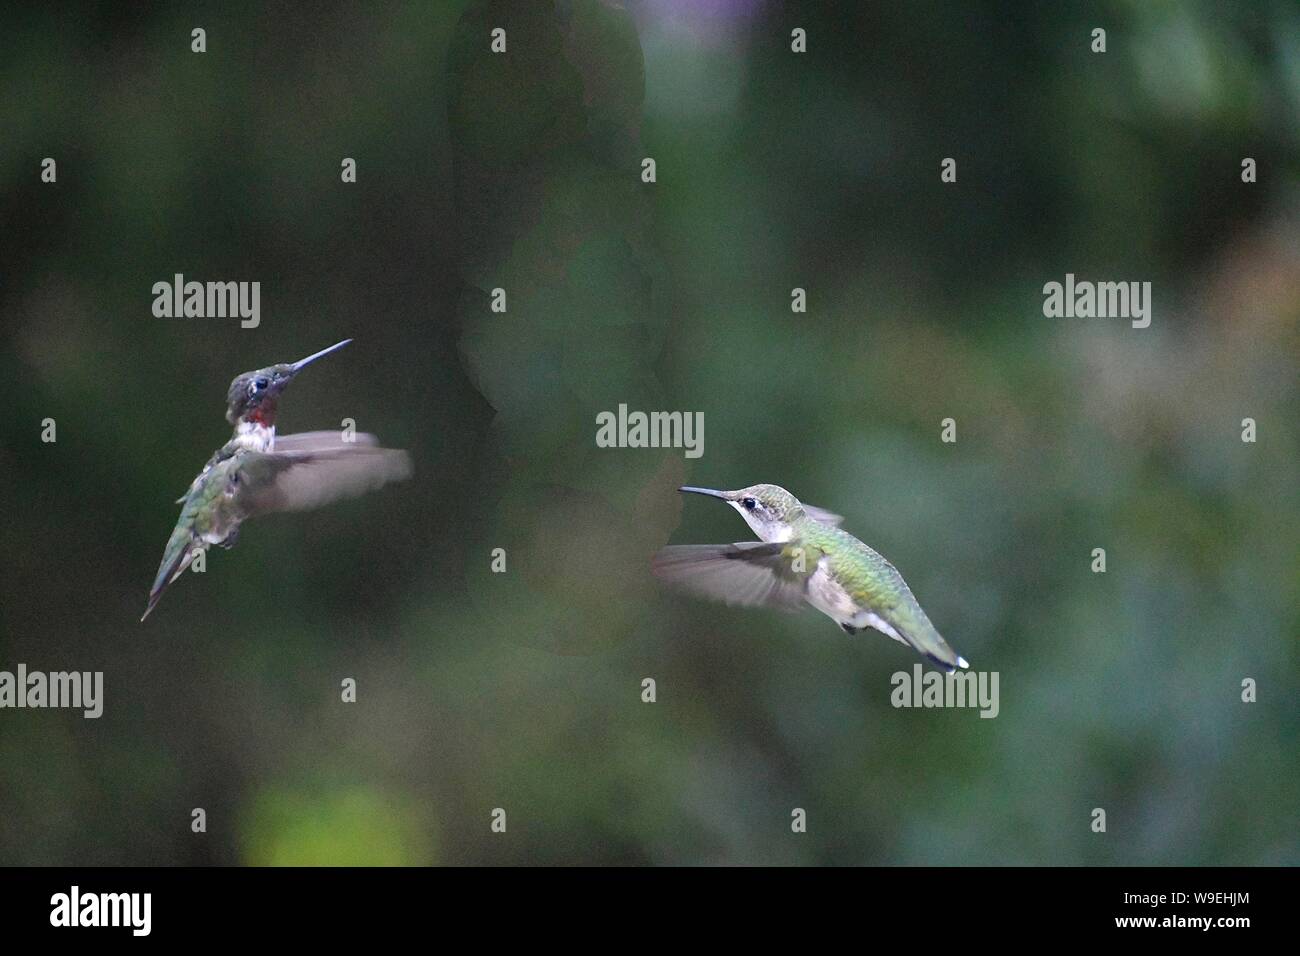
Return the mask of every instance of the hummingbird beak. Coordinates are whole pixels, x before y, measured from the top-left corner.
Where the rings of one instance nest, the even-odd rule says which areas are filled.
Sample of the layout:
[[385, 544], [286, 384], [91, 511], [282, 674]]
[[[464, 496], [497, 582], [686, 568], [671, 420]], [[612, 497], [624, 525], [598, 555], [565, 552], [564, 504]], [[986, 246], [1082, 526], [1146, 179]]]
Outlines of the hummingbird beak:
[[732, 493], [713, 489], [691, 486], [682, 486], [677, 489], [681, 492], [701, 494], [719, 498], [725, 500], [731, 500]]
[[350, 343], [353, 339], [347, 339], [291, 364], [289, 368], [291, 375], [295, 375], [308, 365], [321, 358], [345, 346]]

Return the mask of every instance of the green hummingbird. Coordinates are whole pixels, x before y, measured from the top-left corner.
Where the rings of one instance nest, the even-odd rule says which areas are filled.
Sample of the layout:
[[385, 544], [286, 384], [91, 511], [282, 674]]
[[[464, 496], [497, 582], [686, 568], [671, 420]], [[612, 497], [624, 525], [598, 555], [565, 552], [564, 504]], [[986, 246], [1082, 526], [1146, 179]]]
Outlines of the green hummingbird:
[[827, 615], [851, 635], [868, 626], [908, 645], [947, 671], [970, 666], [941, 637], [895, 567], [877, 552], [839, 527], [842, 517], [803, 503], [786, 490], [773, 484], [760, 484], [733, 491], [684, 486], [679, 491], [717, 497], [736, 509], [762, 541], [714, 545], [668, 546], [658, 552], [653, 561], [653, 573], [670, 585], [693, 594], [736, 605], [767, 606], [793, 610], [809, 605]]
[[228, 390], [226, 419], [235, 427], [231, 439], [215, 452], [178, 502], [182, 504], [180, 516], [170, 537], [141, 621], [149, 615], [168, 586], [188, 567], [195, 554], [214, 545], [229, 549], [236, 543], [242, 521], [262, 513], [311, 509], [342, 497], [356, 495], [411, 476], [410, 456], [403, 450], [380, 448], [374, 435], [321, 431], [276, 436], [276, 421], [279, 397], [288, 385], [306, 366], [352, 342], [348, 339], [296, 362], [278, 364], [237, 375]]

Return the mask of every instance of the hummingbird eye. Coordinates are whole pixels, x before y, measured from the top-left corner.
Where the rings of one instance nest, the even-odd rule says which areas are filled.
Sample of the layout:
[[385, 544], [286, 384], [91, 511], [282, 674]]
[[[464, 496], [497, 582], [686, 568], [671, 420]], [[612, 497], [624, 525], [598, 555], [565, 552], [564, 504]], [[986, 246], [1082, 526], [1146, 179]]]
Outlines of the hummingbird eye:
[[749, 511], [753, 511], [757, 506], [756, 500], [752, 497], [747, 497], [742, 500], [742, 506]]
[[261, 377], [256, 380], [255, 384], [258, 390], [262, 390], [266, 389], [269, 385], [269, 381], [266, 377]]

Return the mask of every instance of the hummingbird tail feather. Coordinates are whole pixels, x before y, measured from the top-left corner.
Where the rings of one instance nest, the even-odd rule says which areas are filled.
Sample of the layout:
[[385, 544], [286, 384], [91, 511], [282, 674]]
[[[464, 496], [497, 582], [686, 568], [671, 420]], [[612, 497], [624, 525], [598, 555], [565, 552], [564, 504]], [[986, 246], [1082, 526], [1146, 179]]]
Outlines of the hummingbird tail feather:
[[140, 618], [141, 623], [147, 618], [160, 599], [162, 591], [158, 592], [153, 592], [150, 594], [148, 603], [145, 611]]
[[166, 588], [176, 580], [189, 564], [193, 557], [194, 542], [188, 528], [182, 526], [175, 529], [169, 541], [154, 582], [151, 588], [147, 607], [140, 620], [143, 622], [159, 601]]
[[932, 630], [924, 641], [909, 641], [917, 651], [948, 672], [953, 672], [957, 669], [968, 666], [963, 658], [959, 655], [938, 635], [937, 631]]
[[938, 636], [937, 631], [933, 636], [938, 643], [937, 647], [914, 645], [923, 655], [950, 674], [958, 669], [968, 668], [969, 664]]
[[953, 649], [942, 637], [921, 611], [920, 620], [909, 622], [910, 626], [900, 628], [904, 641], [932, 662], [948, 672], [970, 667], [968, 662]]
[[956, 662], [947, 660], [933, 653], [926, 651], [922, 651], [923, 656], [942, 669], [947, 673], [954, 673], [960, 668], [965, 668], [969, 666], [965, 661], [964, 658], [958, 657]]

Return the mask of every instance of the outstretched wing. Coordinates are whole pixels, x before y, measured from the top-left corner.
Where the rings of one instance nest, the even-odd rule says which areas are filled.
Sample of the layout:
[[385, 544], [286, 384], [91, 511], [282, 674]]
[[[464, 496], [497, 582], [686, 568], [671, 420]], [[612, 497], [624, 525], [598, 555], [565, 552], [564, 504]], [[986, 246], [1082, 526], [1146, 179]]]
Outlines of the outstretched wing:
[[[288, 453], [318, 452], [354, 446], [376, 447], [379, 440], [371, 433], [353, 433], [346, 440], [341, 430], [322, 430], [278, 436], [274, 444], [274, 451]], [[197, 488], [213, 467], [245, 450], [236, 441], [231, 440], [215, 453], [192, 483], [186, 494], [177, 499], [177, 503], [184, 503], [189, 494]]]
[[826, 525], [834, 527], [838, 527], [844, 520], [843, 516], [836, 514], [824, 509], [800, 502], [802, 509], [807, 517]]
[[735, 605], [775, 607], [795, 611], [803, 606], [806, 577], [794, 572], [788, 546], [780, 543], [742, 542], [732, 544], [671, 546], [661, 549], [651, 562], [654, 574], [672, 587], [694, 595]]
[[315, 450], [282, 450], [278, 439], [276, 451], [268, 453], [246, 453], [241, 456], [235, 497], [238, 508], [247, 517], [269, 512], [309, 510], [342, 498], [360, 495], [389, 483], [411, 477], [411, 461], [406, 451], [381, 448], [371, 444], [335, 442]]
[[379, 443], [375, 435], [367, 433], [353, 433], [346, 439], [342, 430], [320, 430], [276, 436], [273, 448], [275, 453], [294, 453], [327, 451], [350, 447], [377, 447]]

